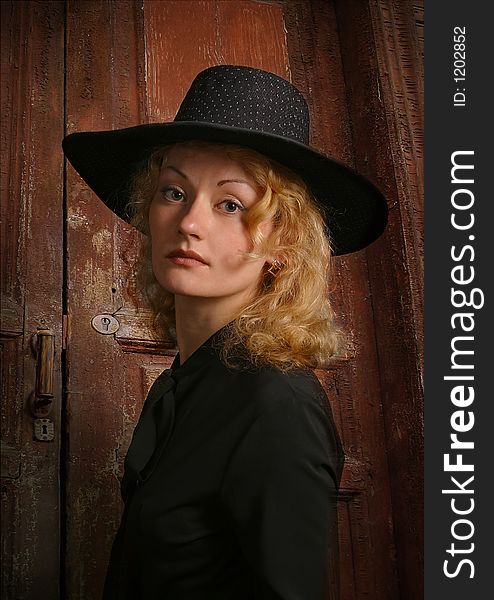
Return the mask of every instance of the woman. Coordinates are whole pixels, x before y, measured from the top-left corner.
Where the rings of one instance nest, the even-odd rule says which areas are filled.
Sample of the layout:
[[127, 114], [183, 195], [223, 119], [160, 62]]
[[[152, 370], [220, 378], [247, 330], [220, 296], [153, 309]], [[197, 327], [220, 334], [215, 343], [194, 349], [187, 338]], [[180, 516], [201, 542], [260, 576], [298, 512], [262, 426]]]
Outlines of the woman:
[[146, 234], [139, 278], [155, 313], [158, 332], [176, 341], [179, 351], [170, 369], [161, 374], [150, 390], [126, 458], [122, 492], [126, 507], [113, 548], [105, 588], [105, 598], [182, 599], [324, 599], [337, 596], [329, 571], [336, 563], [337, 547], [335, 518], [336, 494], [342, 467], [342, 451], [324, 392], [310, 369], [333, 355], [339, 337], [327, 295], [330, 244], [340, 254], [363, 248], [381, 233], [387, 220], [384, 198], [372, 185], [349, 169], [308, 147], [308, 110], [302, 95], [288, 82], [268, 72], [239, 66], [218, 66], [197, 75], [173, 123], [141, 126], [125, 130], [74, 134], [64, 139], [65, 154], [88, 184], [109, 207]]

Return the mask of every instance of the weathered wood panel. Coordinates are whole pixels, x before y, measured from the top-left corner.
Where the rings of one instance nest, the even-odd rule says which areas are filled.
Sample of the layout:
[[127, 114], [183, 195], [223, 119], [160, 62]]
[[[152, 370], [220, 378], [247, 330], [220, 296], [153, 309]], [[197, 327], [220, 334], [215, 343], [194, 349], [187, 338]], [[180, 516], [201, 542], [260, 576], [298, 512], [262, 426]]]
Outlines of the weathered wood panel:
[[[157, 2], [146, 2], [144, 6], [146, 27], [146, 78], [147, 108], [150, 121], [156, 122], [172, 120], [190, 84], [197, 73], [210, 66], [218, 64], [238, 64], [268, 69], [287, 77], [288, 68], [282, 18], [280, 8], [274, 4], [260, 4], [246, 0], [232, 2], [185, 0], [170, 0], [165, 3]], [[266, 30], [271, 34], [266, 36]]]
[[[87, 188], [71, 168], [67, 170], [67, 307], [69, 319], [67, 342], [67, 460], [66, 480], [67, 504], [66, 599], [100, 598], [111, 544], [120, 516], [119, 480], [123, 460], [142, 402], [142, 383], [134, 376], [126, 375], [138, 369], [134, 356], [123, 351], [113, 337], [100, 334], [91, 325], [92, 317], [104, 313], [114, 314], [123, 305], [130, 268], [136, 253], [138, 234], [118, 220]], [[110, 129], [134, 125], [145, 117], [143, 11], [139, 3], [131, 1], [67, 2], [67, 76], [66, 99], [67, 131]]]
[[[13, 2], [1, 2], [1, 90], [1, 148], [2, 152], [1, 203], [2, 222], [1, 241], [2, 273], [1, 291], [2, 307], [1, 341], [2, 349], [2, 557], [2, 597], [6, 600], [41, 600], [58, 597], [59, 581], [60, 502], [59, 493], [60, 411], [62, 399], [61, 370], [62, 288], [63, 263], [62, 158], [59, 145], [63, 130], [63, 2]], [[54, 397], [50, 418], [54, 421], [56, 436], [53, 442], [36, 441], [33, 437], [33, 419], [29, 407], [36, 380], [36, 360], [31, 347], [32, 336], [39, 327], [50, 327], [55, 334]]]
[[371, 1], [367, 3], [346, 0], [336, 2], [348, 104], [354, 141], [356, 167], [375, 181], [388, 198], [390, 209], [389, 225], [385, 236], [367, 250], [369, 278], [375, 328], [386, 445], [388, 456], [400, 599], [422, 598], [423, 593], [423, 400], [422, 377], [423, 345], [423, 270], [422, 266], [423, 250], [423, 180], [422, 157], [423, 107], [422, 86], [423, 74], [420, 39], [420, 2]]

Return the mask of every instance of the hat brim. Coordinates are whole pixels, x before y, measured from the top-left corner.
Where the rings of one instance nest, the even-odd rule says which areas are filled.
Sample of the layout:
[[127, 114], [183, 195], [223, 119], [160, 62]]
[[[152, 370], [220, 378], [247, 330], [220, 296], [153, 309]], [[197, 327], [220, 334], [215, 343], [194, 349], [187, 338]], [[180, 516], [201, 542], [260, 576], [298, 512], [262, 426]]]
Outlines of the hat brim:
[[66, 156], [78, 173], [105, 204], [123, 220], [128, 221], [127, 209], [130, 187], [133, 177], [153, 150], [168, 144], [190, 140], [197, 140], [245, 146], [275, 160], [295, 172], [305, 181], [319, 205], [324, 210], [334, 254], [341, 255], [357, 251], [364, 248], [378, 238], [384, 230], [387, 222], [387, 205], [383, 194], [369, 181], [342, 163], [321, 153], [299, 142], [280, 136], [239, 128], [200, 122], [176, 121], [168, 123], [142, 125], [118, 130], [72, 133], [64, 139], [62, 145]]

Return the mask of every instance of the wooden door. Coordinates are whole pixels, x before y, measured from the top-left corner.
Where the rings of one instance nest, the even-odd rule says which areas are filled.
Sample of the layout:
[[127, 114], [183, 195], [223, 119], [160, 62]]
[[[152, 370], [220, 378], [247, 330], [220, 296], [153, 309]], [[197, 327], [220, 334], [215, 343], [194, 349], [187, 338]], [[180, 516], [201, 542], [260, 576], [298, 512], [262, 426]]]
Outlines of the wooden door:
[[[27, 506], [34, 501], [32, 471], [24, 489], [16, 468], [18, 456], [33, 460], [37, 453], [25, 407], [34, 361], [27, 352], [26, 322], [35, 329], [38, 323], [21, 318], [27, 290], [33, 291], [32, 306], [45, 303], [55, 313], [45, 322], [54, 329], [58, 373], [63, 373], [65, 392], [54, 404], [53, 420], [62, 406], [62, 420], [55, 423], [56, 441], [48, 445], [50, 472], [57, 474], [59, 445], [62, 449], [60, 504], [55, 503], [58, 491], [54, 475], [49, 518], [37, 511], [33, 520], [40, 527], [58, 519], [58, 506], [62, 506], [61, 597], [74, 600], [100, 597], [110, 547], [120, 516], [119, 480], [125, 453], [148, 387], [173, 358], [174, 350], [154, 339], [149, 316], [132, 280], [140, 234], [114, 216], [68, 166], [64, 176], [65, 204], [62, 212], [60, 140], [65, 133], [171, 120], [195, 73], [212, 64], [233, 63], [265, 68], [292, 80], [303, 92], [311, 108], [313, 145], [363, 171], [385, 191], [391, 207], [390, 225], [385, 236], [364, 253], [337, 259], [334, 301], [349, 335], [347, 352], [316, 373], [327, 389], [347, 456], [339, 502], [342, 599], [409, 600], [421, 597], [421, 453], [420, 320], [421, 313], [420, 220], [420, 2], [392, 0], [262, 0], [87, 0], [62, 3], [9, 3], [11, 20], [28, 20], [10, 45], [25, 56], [24, 71], [33, 72], [32, 80], [16, 80], [16, 66], [9, 57], [10, 74], [39, 128], [2, 129], [2, 139], [12, 139], [23, 149], [24, 136], [35, 136], [30, 154], [9, 154], [12, 176], [4, 198], [9, 220], [7, 242], [13, 249], [27, 211], [50, 229], [30, 230], [36, 254], [19, 249], [26, 264], [45, 265], [43, 283], [26, 278], [23, 286], [13, 284], [16, 273], [5, 279], [13, 327], [1, 329], [16, 381], [24, 375], [24, 388], [10, 383], [7, 448], [3, 454], [13, 466], [5, 481], [12, 519], [19, 523], [11, 532], [12, 546], [26, 544]], [[36, 581], [54, 580], [50, 593], [10, 594], [10, 598], [57, 598], [58, 536], [52, 534], [49, 566]], [[51, 74], [42, 87], [44, 106], [31, 103], [39, 79], [35, 60]], [[11, 581], [34, 568], [35, 560], [24, 555], [24, 571], [20, 572], [14, 548]], [[46, 45], [38, 47], [29, 28], [37, 30]], [[12, 271], [17, 256], [12, 249], [6, 261]], [[29, 205], [29, 209], [10, 203], [10, 196]], [[8, 96], [5, 102], [15, 108], [21, 100]], [[43, 203], [30, 200], [34, 193], [42, 195]], [[62, 306], [66, 316], [62, 347]], [[63, 50], [65, 54], [65, 82], [62, 77]]]
[[[63, 92], [64, 28], [63, 2], [43, 3], [1, 2], [1, 151], [1, 245], [2, 267], [1, 287], [2, 409], [1, 451], [2, 539], [2, 598], [30, 600], [59, 597], [60, 498], [59, 489], [61, 434], [62, 379], [61, 356], [62, 352], [63, 208], [62, 202], [63, 162], [58, 149], [64, 130]], [[38, 384], [38, 394], [53, 394], [38, 397], [38, 416], [49, 420], [53, 427], [53, 441], [47, 441], [42, 428], [37, 440], [34, 435], [35, 418], [31, 408], [36, 388], [37, 362], [34, 344], [37, 340], [38, 346], [54, 352], [54, 361], [47, 354], [37, 370], [44, 373], [43, 390]]]

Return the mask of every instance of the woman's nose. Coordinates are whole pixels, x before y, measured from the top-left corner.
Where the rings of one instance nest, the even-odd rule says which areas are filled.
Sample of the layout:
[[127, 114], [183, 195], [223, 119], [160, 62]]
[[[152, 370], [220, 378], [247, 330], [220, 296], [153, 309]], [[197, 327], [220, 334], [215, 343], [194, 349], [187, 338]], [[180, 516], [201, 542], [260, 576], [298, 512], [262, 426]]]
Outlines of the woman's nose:
[[179, 222], [179, 230], [183, 235], [196, 237], [202, 239], [207, 231], [209, 219], [209, 204], [204, 196], [197, 195], [191, 199], [184, 207], [184, 211]]

